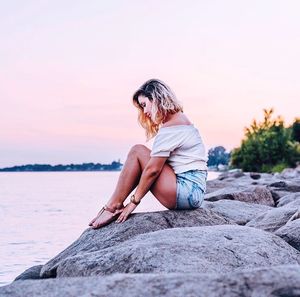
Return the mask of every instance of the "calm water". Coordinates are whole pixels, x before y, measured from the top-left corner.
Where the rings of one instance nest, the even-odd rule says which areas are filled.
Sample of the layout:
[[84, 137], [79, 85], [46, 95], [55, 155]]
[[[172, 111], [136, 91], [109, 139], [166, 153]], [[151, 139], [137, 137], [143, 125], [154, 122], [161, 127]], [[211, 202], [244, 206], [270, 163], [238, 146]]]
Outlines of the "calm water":
[[[83, 231], [88, 227], [88, 223], [107, 200], [116, 184], [119, 172], [43, 172], [45, 173], [35, 172], [31, 173], [0, 173], [0, 286], [7, 284], [26, 269], [35, 265], [43, 264], [60, 252], [80, 236]], [[147, 194], [137, 209], [138, 212], [163, 210], [165, 209], [151, 194]], [[217, 177], [218, 173], [209, 172], [209, 180]]]

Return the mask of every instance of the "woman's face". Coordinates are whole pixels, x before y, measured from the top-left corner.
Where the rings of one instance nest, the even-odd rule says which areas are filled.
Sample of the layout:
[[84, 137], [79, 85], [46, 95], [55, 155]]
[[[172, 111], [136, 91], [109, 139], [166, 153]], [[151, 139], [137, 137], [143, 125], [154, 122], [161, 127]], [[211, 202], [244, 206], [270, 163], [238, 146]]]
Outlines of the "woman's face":
[[146, 97], [141, 95], [138, 97], [138, 101], [140, 105], [143, 109], [144, 114], [146, 114], [150, 119], [151, 115], [152, 105], [152, 101], [151, 101]]

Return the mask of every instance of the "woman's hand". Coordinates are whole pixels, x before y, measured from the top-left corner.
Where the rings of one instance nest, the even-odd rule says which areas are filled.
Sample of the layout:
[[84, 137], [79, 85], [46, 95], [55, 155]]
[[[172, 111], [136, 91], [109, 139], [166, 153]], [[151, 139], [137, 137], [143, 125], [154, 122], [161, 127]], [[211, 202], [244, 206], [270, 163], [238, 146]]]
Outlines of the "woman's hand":
[[116, 223], [121, 223], [125, 221], [132, 212], [137, 206], [137, 205], [131, 202], [127, 204], [120, 215], [116, 221]]

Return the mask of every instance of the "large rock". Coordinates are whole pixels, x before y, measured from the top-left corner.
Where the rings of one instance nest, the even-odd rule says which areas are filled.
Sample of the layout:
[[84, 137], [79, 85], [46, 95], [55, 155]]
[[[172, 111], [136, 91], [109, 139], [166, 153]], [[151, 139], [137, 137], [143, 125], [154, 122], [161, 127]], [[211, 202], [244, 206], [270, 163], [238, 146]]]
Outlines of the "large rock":
[[277, 177], [276, 178], [273, 174], [265, 173], [243, 173], [243, 175], [237, 178], [233, 178], [233, 176], [232, 175], [226, 178], [223, 177], [222, 181], [227, 183], [231, 183], [231, 185], [237, 184], [240, 185], [248, 186], [252, 184], [255, 185], [269, 185], [277, 181], [283, 180]]
[[218, 177], [217, 179], [219, 180], [223, 180], [227, 179], [228, 180], [240, 178], [240, 177], [245, 176], [245, 173], [240, 169], [235, 169], [227, 171], [221, 173]]
[[39, 279], [40, 277], [40, 272], [43, 265], [38, 265], [31, 267], [26, 270], [18, 276], [16, 277], [14, 281], [24, 280], [31, 279]]
[[277, 207], [281, 207], [295, 201], [296, 200], [300, 200], [300, 192], [296, 193], [290, 193], [282, 197], [278, 200]]
[[276, 201], [281, 197], [291, 192], [298, 192], [300, 188], [300, 175], [296, 178], [288, 180], [280, 176], [280, 174], [275, 174], [261, 173], [257, 174], [253, 173], [238, 173], [240, 177], [235, 177], [236, 173], [222, 173], [218, 179], [207, 181], [207, 192], [208, 194], [218, 190], [226, 188], [230, 188], [235, 189], [241, 191], [247, 189], [250, 185], [262, 186], [266, 186], [271, 192]]
[[[279, 229], [275, 232], [275, 235], [279, 236], [292, 246], [298, 250], [300, 251], [300, 219], [298, 216], [298, 219], [289, 221], [288, 223]], [[299, 217], [299, 212], [298, 215]]]
[[230, 183], [220, 180], [216, 179], [215, 179], [213, 180], [208, 180], [206, 184], [206, 193], [210, 193], [215, 191], [218, 190], [219, 190], [226, 187], [230, 185]]
[[241, 187], [234, 186], [236, 187], [229, 187], [215, 191], [211, 193], [205, 195], [205, 201], [216, 201], [224, 199], [232, 200], [236, 200], [244, 202], [260, 204], [270, 206], [274, 206], [274, 201], [270, 191], [264, 186], [249, 186], [245, 188], [241, 189]]
[[115, 274], [110, 276], [77, 278], [65, 278], [17, 282], [7, 286], [0, 288], [0, 295], [3, 297], [18, 297], [29, 296], [33, 297], [42, 296], [59, 297], [63, 296], [70, 297], [68, 296], [121, 297], [125, 296], [138, 297], [142, 296], [145, 297], [162, 296], [166, 297], [183, 296], [235, 297], [246, 296], [260, 297], [264, 296], [299, 297], [300, 291], [300, 265], [282, 265], [273, 267], [243, 270], [238, 272], [222, 274], [192, 273], [146, 274], [141, 273], [137, 274]]
[[300, 264], [300, 253], [277, 236], [257, 229], [234, 225], [220, 225], [218, 226], [192, 227], [168, 229], [140, 235], [114, 246], [94, 252], [83, 253], [67, 258], [59, 263], [57, 270], [57, 277], [91, 276], [98, 275], [105, 275], [115, 273], [159, 273], [182, 272], [186, 273], [197, 272], [214, 273], [238, 271], [247, 268], [254, 268], [262, 266], [268, 267], [281, 264]]
[[255, 204], [238, 201], [232, 200], [220, 200], [215, 202], [204, 201], [202, 205], [203, 208], [212, 210], [223, 217], [224, 217], [233, 221], [240, 225], [244, 225], [259, 214], [265, 213], [267, 211], [273, 209], [273, 208], [265, 205]]
[[285, 196], [291, 194], [291, 193], [287, 191], [283, 191], [279, 189], [279, 190], [275, 188], [269, 188], [269, 189], [271, 193], [276, 206], [278, 205], [280, 199]]
[[272, 209], [254, 218], [246, 224], [246, 226], [258, 228], [266, 231], [273, 232], [285, 225], [298, 211], [300, 206], [300, 200], [295, 200], [295, 201], [288, 204], [282, 207]]
[[208, 226], [224, 224], [235, 224], [234, 222], [222, 217], [210, 210], [200, 208], [192, 211], [164, 211], [158, 212], [133, 214], [128, 220], [121, 224], [112, 223], [102, 228], [95, 230], [89, 228], [80, 236], [81, 237], [59, 254], [44, 265], [41, 271], [41, 277], [56, 277], [56, 269], [61, 261], [67, 258], [83, 253], [87, 253], [102, 250], [119, 244], [140, 234], [171, 228], [187, 227], [194, 226]]
[[282, 171], [279, 176], [284, 179], [289, 179], [300, 178], [300, 172], [299, 168], [300, 166], [299, 166], [295, 169], [291, 168], [287, 168]]
[[271, 187], [279, 189], [282, 191], [293, 192], [300, 192], [300, 180], [297, 180], [293, 181], [278, 181], [270, 184], [269, 187]]
[[259, 173], [249, 173], [238, 173], [238, 175], [230, 173], [224, 173], [217, 177], [219, 178], [208, 182], [214, 184], [219, 184], [223, 183], [224, 187], [229, 185], [233, 186], [236, 185], [240, 186], [259, 185], [263, 185], [267, 186], [276, 185], [283, 185], [283, 182], [285, 182], [285, 187], [291, 191], [295, 191], [297, 189], [293, 186], [299, 186], [300, 174], [293, 174], [293, 178], [289, 178], [287, 179], [279, 174]]

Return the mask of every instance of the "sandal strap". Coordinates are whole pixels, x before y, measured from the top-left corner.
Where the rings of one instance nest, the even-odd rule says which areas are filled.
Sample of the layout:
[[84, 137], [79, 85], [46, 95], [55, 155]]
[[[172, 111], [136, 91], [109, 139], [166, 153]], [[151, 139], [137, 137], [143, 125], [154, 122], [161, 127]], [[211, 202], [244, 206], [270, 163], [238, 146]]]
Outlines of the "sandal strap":
[[112, 213], [113, 215], [115, 213], [116, 209], [111, 208], [106, 205], [103, 207], [103, 209]]
[[97, 217], [101, 215], [105, 210], [105, 208], [103, 206], [99, 212], [98, 211]]

